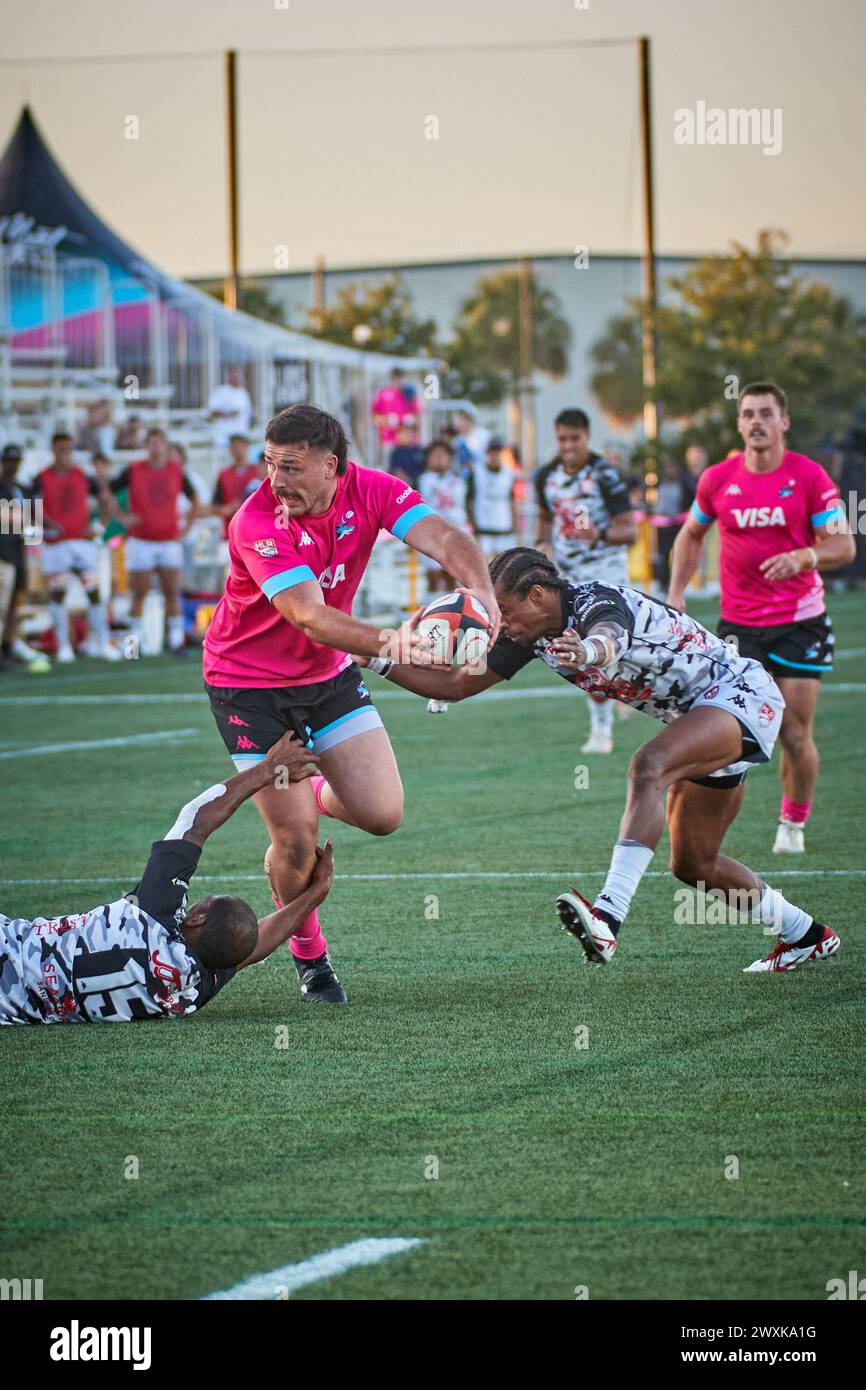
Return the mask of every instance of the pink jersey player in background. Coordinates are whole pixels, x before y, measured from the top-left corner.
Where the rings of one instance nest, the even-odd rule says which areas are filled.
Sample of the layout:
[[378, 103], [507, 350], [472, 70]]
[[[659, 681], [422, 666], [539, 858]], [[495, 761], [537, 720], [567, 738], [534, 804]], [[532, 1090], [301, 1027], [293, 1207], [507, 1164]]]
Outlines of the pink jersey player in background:
[[804, 830], [818, 780], [819, 758], [812, 731], [821, 674], [832, 669], [833, 630], [826, 612], [822, 574], [849, 564], [857, 552], [835, 483], [817, 462], [787, 449], [785, 436], [790, 426], [786, 394], [772, 382], [756, 382], [745, 387], [739, 395], [738, 428], [746, 449], [703, 471], [692, 510], [673, 545], [669, 601], [673, 607], [685, 608], [685, 590], [698, 565], [705, 533], [715, 520], [720, 530], [721, 617], [718, 634], [735, 642], [741, 655], [760, 661], [776, 680], [786, 702], [780, 733], [782, 800], [774, 853], [804, 852]]
[[[490, 613], [495, 638], [500, 619], [484, 557], [470, 536], [442, 520], [412, 487], [395, 476], [348, 461], [346, 437], [338, 420], [312, 405], [296, 405], [275, 416], [266, 428], [264, 457], [268, 476], [233, 516], [229, 526], [230, 572], [204, 643], [204, 680], [218, 728], [238, 769], [262, 758], [286, 730], [293, 730], [317, 753], [321, 775], [288, 788], [267, 787], [254, 798], [271, 838], [265, 866], [277, 904], [289, 903], [305, 888], [315, 870], [318, 815], [331, 816], [376, 835], [392, 834], [403, 821], [403, 788], [391, 744], [362, 675], [348, 652], [383, 662], [395, 657], [425, 665], [432, 659], [408, 622], [391, 635], [352, 617], [352, 602], [380, 530], [384, 528], [455, 576]], [[305, 1002], [344, 1003], [347, 997], [333, 970], [315, 911], [290, 940]]]

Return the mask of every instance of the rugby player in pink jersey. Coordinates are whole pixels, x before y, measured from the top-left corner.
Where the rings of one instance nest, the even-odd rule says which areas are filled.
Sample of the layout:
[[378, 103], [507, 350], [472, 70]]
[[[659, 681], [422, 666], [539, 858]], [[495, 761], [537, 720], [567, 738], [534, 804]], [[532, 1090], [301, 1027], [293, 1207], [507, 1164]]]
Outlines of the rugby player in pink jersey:
[[[315, 870], [318, 817], [323, 813], [380, 836], [394, 832], [403, 820], [403, 789], [390, 741], [351, 652], [366, 658], [428, 663], [430, 656], [410, 624], [389, 634], [352, 617], [352, 602], [381, 528], [435, 561], [478, 599], [490, 614], [495, 638], [500, 618], [485, 559], [471, 537], [442, 520], [413, 488], [395, 476], [348, 461], [346, 435], [337, 419], [311, 405], [295, 405], [273, 417], [266, 430], [264, 456], [268, 476], [236, 512], [229, 525], [230, 574], [204, 643], [204, 678], [215, 720], [238, 769], [263, 758], [284, 732], [294, 730], [317, 754], [321, 775], [288, 788], [261, 790], [254, 799], [271, 835], [266, 867], [276, 904], [290, 903], [306, 886]], [[346, 993], [335, 975], [315, 910], [290, 939], [304, 1002], [345, 1003]]]
[[725, 639], [735, 639], [741, 655], [760, 661], [777, 682], [786, 703], [780, 732], [782, 800], [774, 853], [800, 852], [818, 778], [819, 758], [812, 733], [820, 675], [832, 669], [833, 631], [826, 611], [821, 573], [842, 567], [854, 558], [855, 546], [835, 483], [816, 461], [787, 449], [785, 436], [790, 426], [786, 394], [770, 381], [746, 385], [738, 398], [738, 427], [745, 449], [708, 469], [700, 476], [695, 503], [673, 547], [669, 603], [683, 610], [686, 586], [697, 568], [706, 531], [715, 520], [720, 528], [721, 619], [716, 631]]

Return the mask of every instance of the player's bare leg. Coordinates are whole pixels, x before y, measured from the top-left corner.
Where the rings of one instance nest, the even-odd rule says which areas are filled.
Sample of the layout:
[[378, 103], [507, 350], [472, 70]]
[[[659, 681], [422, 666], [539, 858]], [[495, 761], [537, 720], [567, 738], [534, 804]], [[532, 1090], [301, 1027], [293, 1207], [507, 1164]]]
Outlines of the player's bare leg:
[[[618, 931], [662, 834], [665, 820], [664, 799], [667, 788], [674, 788], [671, 805], [672, 856], [685, 881], [738, 893], [737, 907], [745, 910], [749, 920], [773, 926], [779, 933], [779, 943], [766, 959], [752, 964], [752, 970], [790, 970], [810, 959], [823, 959], [837, 950], [840, 942], [835, 934], [759, 880], [747, 867], [719, 854], [722, 841], [742, 802], [742, 788], [727, 790], [689, 785], [689, 780], [702, 778], [742, 759], [742, 730], [733, 715], [715, 707], [691, 710], [637, 751], [630, 764], [628, 801], [605, 885], [592, 906], [573, 890], [560, 896], [557, 905], [562, 925], [580, 940], [588, 959], [601, 965], [611, 959], [616, 949]], [[720, 799], [714, 810], [710, 797]], [[698, 868], [706, 876], [692, 877]]]
[[813, 724], [820, 684], [815, 678], [779, 678], [778, 684], [786, 703], [779, 736], [781, 747], [780, 773], [782, 786], [780, 821], [773, 847], [774, 853], [797, 853], [805, 851], [804, 833], [819, 775], [819, 756], [813, 735]]
[[620, 826], [620, 840], [632, 840], [654, 850], [662, 835], [665, 822], [664, 794], [672, 783], [688, 778], [701, 778], [740, 759], [742, 751], [742, 729], [734, 716], [724, 710], [712, 706], [691, 710], [642, 746], [633, 756], [629, 767], [627, 804]]
[[185, 639], [181, 599], [181, 570], [174, 568], [157, 568], [158, 578], [165, 602], [166, 624], [169, 650], [176, 653], [184, 649]]
[[142, 619], [144, 602], [151, 588], [153, 573], [150, 569], [146, 571], [132, 571], [129, 575], [129, 580], [132, 599], [130, 609], [130, 631], [139, 651], [142, 645], [143, 627]]
[[[271, 841], [266, 857], [266, 870], [275, 902], [281, 905], [290, 901], [309, 885], [316, 862], [315, 848], [318, 824], [318, 808], [309, 781], [301, 783], [268, 787], [256, 794], [254, 800], [267, 826]], [[315, 909], [290, 939], [289, 948], [297, 969], [303, 1002], [346, 1003], [346, 995], [333, 969]]]
[[724, 836], [741, 809], [745, 795], [746, 784], [727, 789], [715, 789], [690, 782], [674, 782], [669, 789], [667, 803], [667, 817], [671, 846], [670, 868], [673, 875], [681, 881], [690, 885], [730, 892], [746, 890], [757, 893], [756, 905], [763, 887], [760, 879], [746, 866], [719, 853]]
[[402, 825], [404, 800], [402, 783], [390, 740], [384, 727], [365, 731], [320, 754], [319, 768], [324, 781], [312, 778], [320, 807], [324, 813], [375, 835], [390, 835]]

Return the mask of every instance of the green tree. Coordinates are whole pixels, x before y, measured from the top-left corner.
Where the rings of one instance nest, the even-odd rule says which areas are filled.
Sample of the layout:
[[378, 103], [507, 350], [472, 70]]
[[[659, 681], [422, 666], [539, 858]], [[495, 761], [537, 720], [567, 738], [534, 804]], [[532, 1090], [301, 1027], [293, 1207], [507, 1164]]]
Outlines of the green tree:
[[[472, 293], [463, 301], [454, 324], [453, 337], [444, 350], [448, 361], [447, 394], [466, 397], [479, 405], [495, 405], [533, 388], [521, 365], [519, 317], [520, 276], [516, 270], [503, 270], [481, 278]], [[530, 288], [532, 307], [532, 367], [555, 377], [563, 376], [567, 369], [571, 330], [557, 295], [531, 275]]]
[[[849, 423], [853, 408], [866, 389], [866, 318], [856, 313], [849, 300], [798, 272], [795, 263], [784, 254], [789, 241], [782, 231], [762, 230], [754, 250], [733, 242], [730, 256], [705, 256], [682, 276], [669, 278], [657, 315], [658, 341], [658, 397], [663, 417], [693, 437], [736, 445], [733, 405], [737, 387], [755, 379], [774, 379], [787, 391], [791, 404], [793, 446], [815, 451], [821, 441]], [[604, 408], [619, 419], [632, 422], [642, 411], [640, 360], [640, 301], [632, 300], [627, 313], [616, 317], [590, 351], [595, 367], [591, 383]]]
[[312, 310], [307, 311], [307, 332], [335, 343], [358, 347], [367, 350], [409, 356], [434, 353], [436, 325], [433, 319], [421, 319], [415, 314], [411, 295], [402, 277], [391, 273], [378, 282], [363, 281], [350, 283], [339, 290], [334, 303], [319, 314]]
[[[286, 314], [282, 303], [274, 297], [267, 284], [255, 279], [242, 279], [240, 283], [238, 309], [260, 320], [276, 324], [281, 327], [286, 327]], [[202, 284], [200, 288], [217, 300], [223, 301], [223, 283], [214, 281]]]

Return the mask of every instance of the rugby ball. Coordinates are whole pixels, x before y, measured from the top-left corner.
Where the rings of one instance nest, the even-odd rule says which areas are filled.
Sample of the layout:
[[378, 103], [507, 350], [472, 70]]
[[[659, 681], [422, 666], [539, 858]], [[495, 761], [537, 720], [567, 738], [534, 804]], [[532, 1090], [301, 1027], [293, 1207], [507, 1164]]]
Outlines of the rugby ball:
[[425, 606], [416, 626], [416, 631], [428, 639], [438, 661], [448, 662], [454, 668], [479, 661], [486, 653], [490, 645], [491, 627], [490, 615], [481, 603], [471, 595], [457, 590], [438, 597]]

